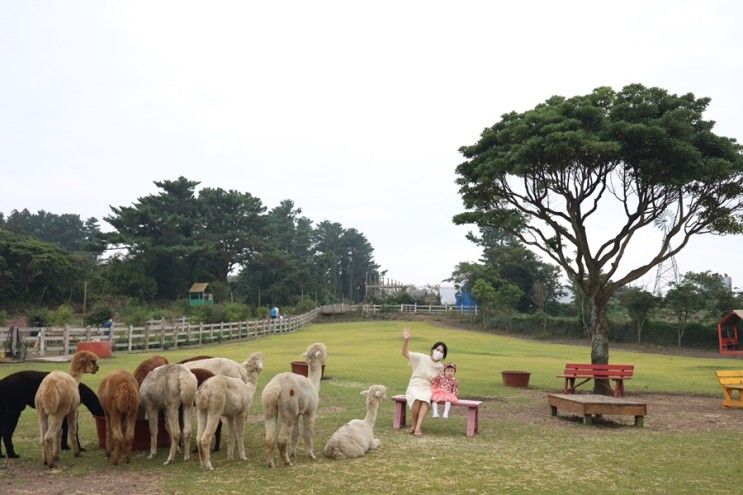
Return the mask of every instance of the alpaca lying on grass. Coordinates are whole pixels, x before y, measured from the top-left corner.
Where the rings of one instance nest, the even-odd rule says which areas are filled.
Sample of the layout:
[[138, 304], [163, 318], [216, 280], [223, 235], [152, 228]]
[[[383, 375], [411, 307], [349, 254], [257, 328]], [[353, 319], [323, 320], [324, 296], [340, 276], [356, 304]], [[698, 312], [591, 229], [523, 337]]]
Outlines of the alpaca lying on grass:
[[[319, 401], [319, 390], [322, 371], [322, 365], [326, 364], [327, 354], [326, 346], [320, 342], [309, 346], [303, 355], [308, 363], [308, 377], [289, 372], [281, 373], [273, 377], [265, 387], [261, 397], [264, 413], [268, 465], [274, 468], [273, 452], [276, 445], [286, 466], [292, 466], [291, 458], [295, 456], [299, 432], [298, 417], [303, 416], [303, 432], [306, 452], [310, 458], [315, 459], [312, 439], [317, 408]], [[292, 444], [288, 445], [291, 437]]]
[[246, 460], [244, 440], [244, 432], [246, 417], [254, 396], [257, 379], [263, 368], [263, 355], [258, 353], [251, 357], [247, 383], [238, 378], [217, 375], [204, 382], [199, 388], [196, 395], [197, 423], [197, 443], [201, 465], [209, 470], [213, 469], [210, 459], [210, 450], [212, 439], [222, 417], [226, 418], [229, 428], [227, 458], [232, 460], [236, 444], [240, 460]]
[[381, 441], [374, 438], [374, 428], [380, 403], [386, 396], [387, 388], [382, 385], [374, 385], [360, 394], [366, 396], [367, 414], [363, 420], [355, 419], [350, 421], [333, 433], [324, 449], [324, 456], [335, 459], [362, 457], [366, 452], [379, 448]]
[[61, 442], [62, 426], [63, 420], [67, 418], [69, 439], [73, 446], [73, 451], [76, 458], [81, 454], [77, 440], [77, 419], [80, 397], [78, 386], [83, 373], [96, 373], [99, 368], [97, 363], [98, 358], [94, 353], [87, 351], [79, 351], [73, 356], [70, 367], [70, 374], [60, 371], [51, 371], [42, 381], [35, 396], [35, 405], [39, 416], [40, 438], [42, 444], [44, 464], [53, 469], [55, 461], [59, 459], [59, 450]]
[[156, 355], [142, 361], [139, 365], [138, 365], [133, 374], [140, 387], [144, 379], [151, 371], [160, 366], [164, 365], [169, 364], [168, 359], [162, 356]]
[[[0, 432], [9, 458], [16, 458], [20, 457], [14, 450], [12, 438], [22, 411], [28, 406], [35, 409], [35, 397], [42, 380], [50, 373], [46, 371], [24, 370], [9, 375], [0, 380]], [[86, 406], [94, 416], [103, 416], [104, 414], [96, 393], [85, 384], [79, 382], [78, 387], [81, 404]], [[69, 450], [67, 435], [69, 430], [66, 417], [62, 425], [61, 450]], [[80, 451], [84, 451], [80, 445], [79, 437], [75, 439]], [[4, 457], [0, 446], [0, 458]]]
[[[158, 367], [151, 371], [144, 379], [140, 387], [140, 400], [144, 408], [148, 420], [151, 439], [150, 453], [148, 458], [153, 458], [157, 450], [158, 412], [164, 410], [166, 423], [171, 442], [169, 455], [164, 464], [168, 464], [173, 461], [177, 452], [181, 435], [178, 418], [179, 407], [183, 407], [183, 441], [185, 446], [189, 446], [192, 424], [192, 416], [197, 385], [197, 378], [183, 364], [167, 364]], [[190, 456], [190, 448], [185, 447], [184, 452], [184, 460], [188, 460]]]
[[192, 361], [188, 361], [183, 364], [190, 369], [199, 368], [208, 370], [212, 372], [216, 375], [226, 376], [241, 379], [247, 383], [250, 370], [254, 365], [254, 362], [259, 354], [262, 362], [263, 357], [261, 353], [252, 353], [247, 360], [242, 363], [237, 363], [236, 361], [226, 358], [221, 358], [217, 357]]
[[210, 359], [214, 356], [202, 355], [197, 355], [199, 356], [195, 356], [178, 361], [178, 364], [184, 364], [189, 362], [203, 360]]
[[139, 393], [139, 386], [134, 376], [126, 370], [119, 370], [104, 377], [99, 387], [100, 400], [105, 411], [106, 425], [106, 457], [110, 456], [113, 449], [113, 464], [117, 466], [123, 451], [125, 462], [129, 463], [134, 436], [134, 430], [140, 402]]

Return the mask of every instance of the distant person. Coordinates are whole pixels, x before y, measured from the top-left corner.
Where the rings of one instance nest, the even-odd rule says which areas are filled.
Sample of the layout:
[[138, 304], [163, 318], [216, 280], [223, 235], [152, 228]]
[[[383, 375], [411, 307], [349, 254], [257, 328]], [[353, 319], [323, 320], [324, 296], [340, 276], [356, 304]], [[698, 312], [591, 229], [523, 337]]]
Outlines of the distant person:
[[422, 436], [422, 424], [430, 406], [432, 391], [431, 384], [433, 379], [444, 371], [444, 366], [439, 362], [447, 356], [447, 345], [441, 341], [433, 344], [430, 355], [409, 351], [409, 340], [411, 336], [410, 328], [404, 328], [402, 334], [403, 340], [402, 355], [408, 360], [412, 370], [412, 374], [406, 392], [407, 405], [412, 409], [412, 425], [408, 432], [417, 436]]
[[114, 323], [113, 319], [110, 316], [103, 324], [104, 331], [104, 335], [109, 336]]
[[280, 317], [280, 315], [278, 307], [274, 306], [270, 309], [270, 318], [272, 319], [276, 319]]

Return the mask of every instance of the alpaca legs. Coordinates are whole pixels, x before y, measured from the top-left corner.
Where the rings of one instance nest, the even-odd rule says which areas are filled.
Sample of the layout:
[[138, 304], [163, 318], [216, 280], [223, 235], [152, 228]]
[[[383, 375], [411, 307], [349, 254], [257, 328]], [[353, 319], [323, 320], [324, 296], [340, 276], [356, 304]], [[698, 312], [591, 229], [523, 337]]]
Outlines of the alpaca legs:
[[[303, 416], [303, 433], [304, 437], [305, 447], [307, 454], [311, 459], [315, 459], [316, 457], [313, 450], [313, 435], [315, 420], [315, 414], [312, 410]], [[295, 426], [296, 429], [299, 426]]]
[[110, 420], [108, 424], [110, 427], [112, 443], [113, 457], [113, 464], [118, 465], [122, 452], [123, 441], [122, 422], [122, 418], [120, 413], [112, 410], [109, 416]]
[[146, 415], [148, 420], [150, 433], [150, 453], [148, 459], [152, 458], [156, 455], [157, 447], [158, 423], [158, 411], [156, 407], [152, 406], [148, 406], [146, 410]]
[[[15, 452], [12, 440], [12, 436], [16, 428], [19, 418], [21, 414], [21, 410], [13, 409], [14, 410], [7, 409], [2, 412], [3, 416], [0, 420], [0, 425], [2, 425], [2, 439], [5, 445], [6, 451], [8, 458], [17, 458], [20, 456]], [[0, 447], [0, 459], [2, 456], [2, 450]]]
[[42, 428], [44, 431], [42, 438], [44, 455], [44, 463], [51, 468], [53, 468], [57, 455], [56, 449], [59, 443], [59, 437], [61, 428], [62, 418], [53, 416], [47, 416], [44, 421], [45, 424]]
[[244, 438], [245, 426], [247, 411], [237, 415], [234, 419], [236, 435], [236, 440], [238, 452], [238, 455], [241, 460], [247, 460], [245, 448], [245, 442]]
[[45, 436], [48, 429], [48, 417], [42, 411], [38, 411], [39, 419], [40, 438], [40, 442], [42, 447], [43, 457], [43, 461], [44, 465], [49, 465], [50, 460], [48, 456], [45, 440]]
[[289, 444], [291, 437], [293, 434], [293, 430], [296, 426], [297, 416], [288, 411], [280, 412], [282, 420], [278, 435], [277, 444], [280, 455], [284, 461], [285, 465], [289, 466], [293, 465], [289, 456]]
[[105, 452], [107, 458], [111, 456], [113, 448], [112, 429], [112, 423], [111, 418], [108, 412], [104, 411], [106, 426]]
[[183, 416], [184, 424], [182, 432], [183, 441], [184, 445], [184, 461], [190, 460], [190, 442], [192, 429], [194, 408], [191, 404], [191, 406], [183, 406]]
[[264, 420], [266, 444], [266, 448], [267, 460], [269, 467], [274, 467], [273, 453], [276, 441], [276, 423], [277, 419], [275, 415], [264, 414]]
[[[68, 428], [69, 442], [72, 446], [73, 452], [75, 457], [80, 457], [80, 446], [77, 440], [78, 432], [78, 409], [76, 406], [74, 410], [67, 415]], [[61, 445], [61, 441], [62, 429], [60, 423], [60, 444], [56, 445], [58, 455], [59, 449]]]
[[212, 470], [213, 468], [210, 459], [211, 442], [220, 420], [220, 415], [215, 415], [209, 416], [207, 411], [198, 411], [198, 419], [197, 442], [199, 450], [199, 456], [201, 465], [207, 469]]
[[[178, 451], [180, 438], [180, 428], [178, 422], [178, 408], [170, 408], [166, 410], [166, 423], [170, 436], [171, 443], [168, 457], [164, 464], [166, 465], [172, 462], [175, 458]], [[186, 417], [187, 415], [184, 406], [184, 430], [186, 425]], [[190, 449], [186, 449], [186, 453], [188, 453]], [[190, 421], [190, 412], [188, 415]]]
[[128, 414], [126, 418], [125, 427], [125, 462], [129, 463], [133, 446], [133, 442], [135, 430], [135, 426], [137, 415], [136, 411]]

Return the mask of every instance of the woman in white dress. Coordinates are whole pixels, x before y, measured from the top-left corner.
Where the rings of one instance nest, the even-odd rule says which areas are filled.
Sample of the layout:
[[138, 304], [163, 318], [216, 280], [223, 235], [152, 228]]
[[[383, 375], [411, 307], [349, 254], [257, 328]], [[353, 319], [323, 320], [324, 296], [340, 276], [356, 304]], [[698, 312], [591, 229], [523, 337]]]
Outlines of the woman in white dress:
[[409, 351], [409, 340], [411, 336], [410, 328], [404, 328], [402, 334], [403, 339], [402, 354], [408, 360], [412, 370], [411, 378], [406, 393], [407, 403], [412, 412], [412, 425], [408, 432], [418, 436], [422, 435], [421, 427], [430, 406], [431, 394], [431, 383], [434, 377], [441, 373], [445, 367], [441, 362], [447, 355], [447, 345], [442, 342], [437, 342], [432, 346], [430, 355]]

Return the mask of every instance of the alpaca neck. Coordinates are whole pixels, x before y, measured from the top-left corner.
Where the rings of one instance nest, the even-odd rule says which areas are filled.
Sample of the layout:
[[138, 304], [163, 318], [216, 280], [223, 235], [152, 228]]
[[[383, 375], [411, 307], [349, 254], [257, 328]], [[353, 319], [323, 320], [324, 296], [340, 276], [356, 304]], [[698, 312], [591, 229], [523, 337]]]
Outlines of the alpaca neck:
[[247, 378], [247, 383], [249, 383], [253, 385], [256, 385], [258, 377], [258, 376], [260, 372], [254, 371], [248, 371]]
[[368, 404], [367, 413], [364, 420], [368, 425], [374, 426], [376, 422], [379, 406], [379, 402], [376, 401], [369, 405]]
[[316, 365], [308, 364], [308, 378], [311, 383], [315, 389], [319, 392], [320, 386], [320, 382], [322, 374], [322, 365]]
[[84, 372], [80, 371], [72, 370], [70, 373], [70, 374], [76, 382], [78, 385], [81, 381], [81, 379]]

